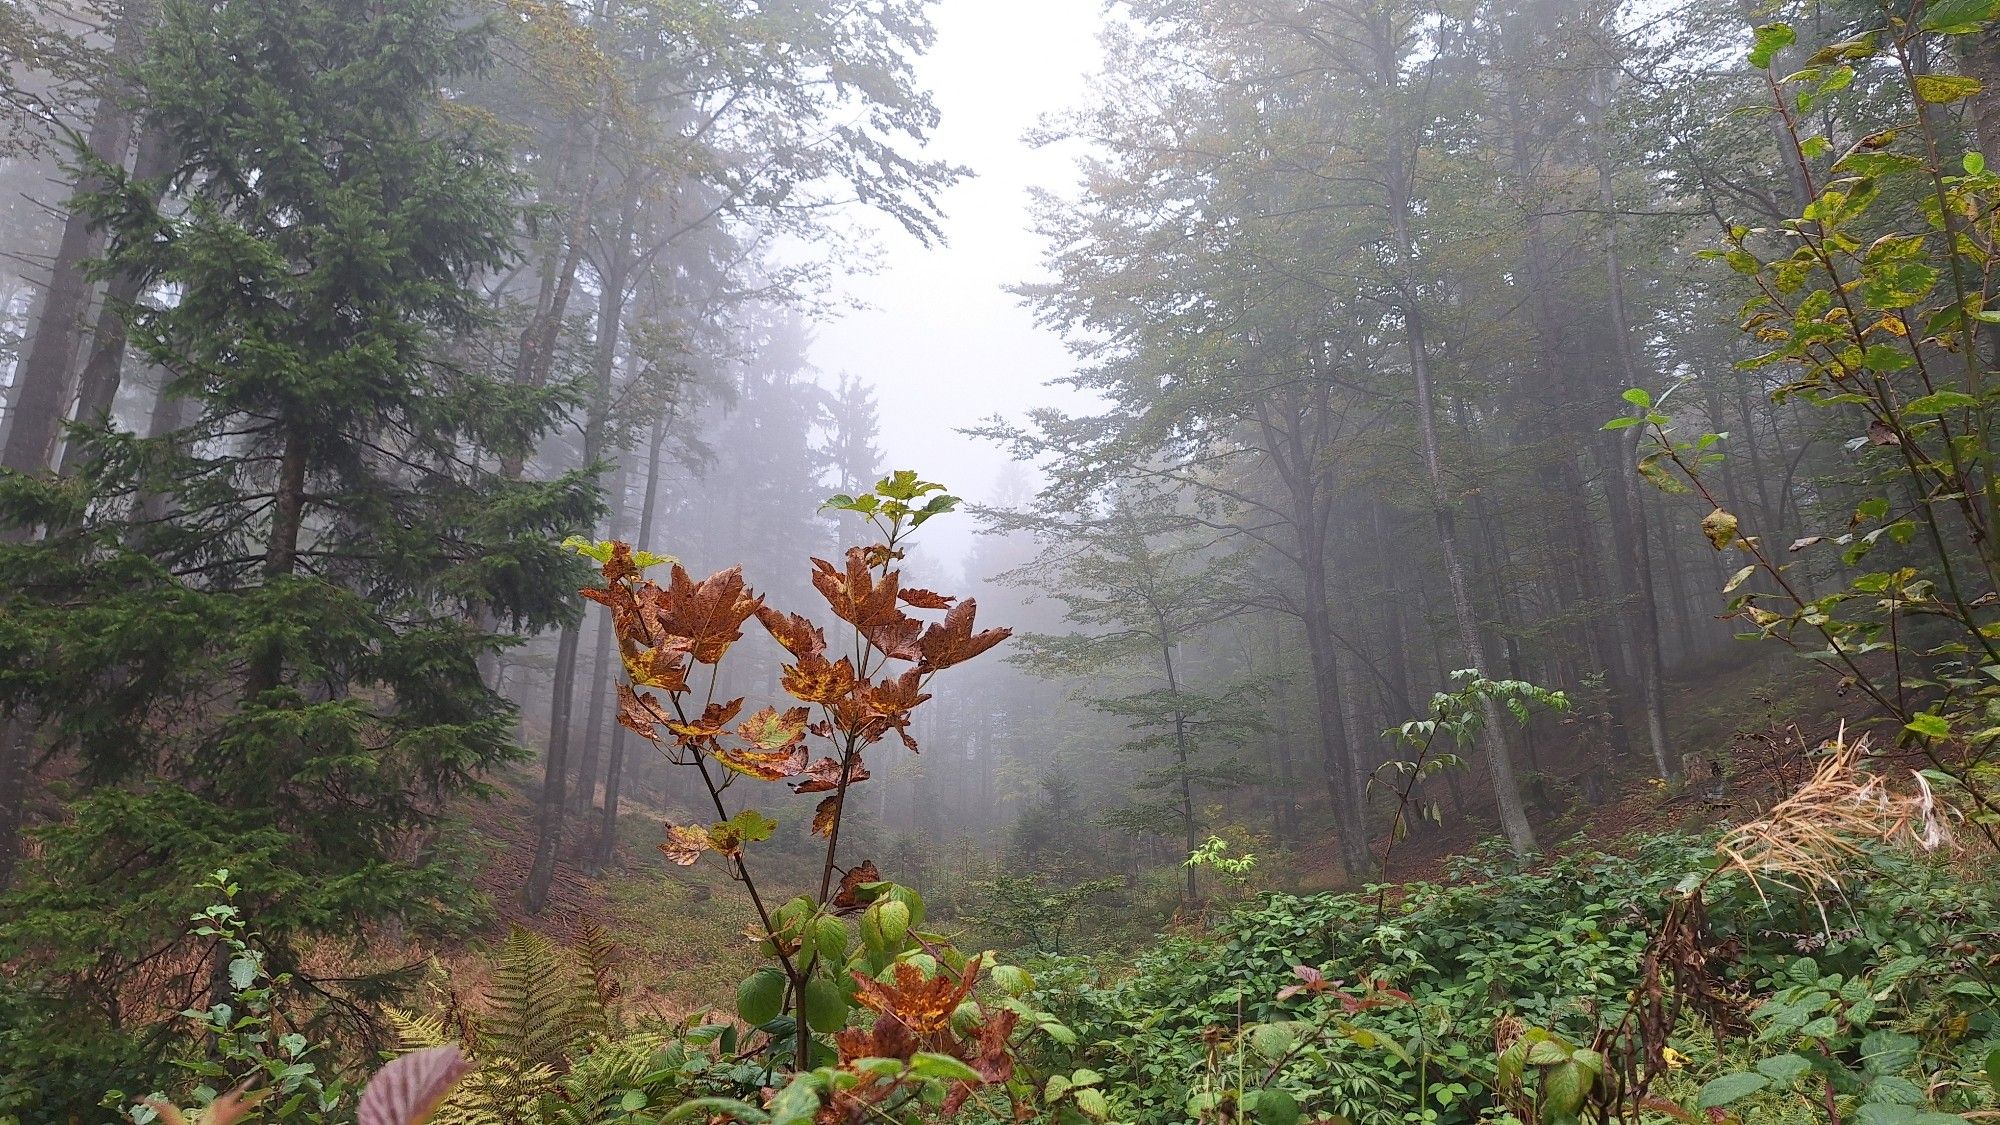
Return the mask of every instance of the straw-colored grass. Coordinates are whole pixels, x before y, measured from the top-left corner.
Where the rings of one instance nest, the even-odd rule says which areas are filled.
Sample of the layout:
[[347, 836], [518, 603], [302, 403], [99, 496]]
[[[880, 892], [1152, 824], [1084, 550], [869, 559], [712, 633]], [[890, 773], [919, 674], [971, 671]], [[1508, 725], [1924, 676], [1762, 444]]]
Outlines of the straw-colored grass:
[[1739, 870], [1760, 888], [1765, 879], [1785, 885], [1795, 882], [1814, 894], [1823, 889], [1838, 892], [1845, 865], [1871, 841], [1931, 852], [1949, 844], [1948, 809], [1937, 800], [1924, 776], [1913, 771], [1914, 793], [1893, 792], [1884, 776], [1864, 769], [1868, 739], [1864, 735], [1849, 742], [1843, 725], [1836, 737], [1821, 747], [1826, 753], [1811, 779], [1759, 819], [1730, 830], [1717, 846], [1729, 869]]

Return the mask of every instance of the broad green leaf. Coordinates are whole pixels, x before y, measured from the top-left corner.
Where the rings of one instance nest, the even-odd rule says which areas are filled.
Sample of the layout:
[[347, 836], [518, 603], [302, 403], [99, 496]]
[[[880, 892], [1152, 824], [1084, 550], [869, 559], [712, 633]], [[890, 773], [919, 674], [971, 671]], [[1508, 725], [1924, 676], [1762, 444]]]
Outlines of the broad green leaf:
[[1995, 6], [1992, 0], [1938, 0], [1927, 7], [1923, 24], [1926, 29], [1935, 30], [1971, 27], [1995, 17]]
[[1905, 404], [1900, 411], [1901, 416], [1908, 417], [1936, 415], [1948, 411], [1978, 407], [1979, 399], [1959, 391], [1946, 390], [1924, 395]]
[[1944, 716], [1930, 712], [1916, 714], [1905, 726], [1905, 729], [1928, 739], [1943, 739], [1951, 736], [1951, 724]]
[[1926, 102], [1934, 104], [1950, 104], [1981, 92], [1982, 86], [1979, 80], [1967, 76], [1926, 74], [1914, 76], [1913, 86], [1917, 96]]
[[1697, 1096], [1696, 1108], [1703, 1110], [1725, 1106], [1764, 1089], [1769, 1085], [1769, 1080], [1761, 1074], [1750, 1072], [1736, 1072], [1713, 1079], [1702, 1087]]
[[1755, 1070], [1781, 1085], [1789, 1085], [1811, 1069], [1813, 1063], [1794, 1052], [1762, 1059], [1757, 1062]]
[[1768, 69], [1778, 52], [1796, 41], [1796, 32], [1787, 24], [1775, 23], [1757, 27], [1753, 33], [1753, 46], [1748, 57], [1749, 64], [1756, 69]]
[[984, 1081], [979, 1073], [959, 1059], [946, 1055], [927, 1052], [918, 1052], [911, 1058], [910, 1069], [914, 1075], [932, 1080], [977, 1083]]

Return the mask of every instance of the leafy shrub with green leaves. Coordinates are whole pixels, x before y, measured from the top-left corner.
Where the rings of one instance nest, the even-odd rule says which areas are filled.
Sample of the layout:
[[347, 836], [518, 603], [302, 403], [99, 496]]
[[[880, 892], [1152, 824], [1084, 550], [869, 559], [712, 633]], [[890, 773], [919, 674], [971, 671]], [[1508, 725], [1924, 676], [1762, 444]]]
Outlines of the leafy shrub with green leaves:
[[[1533, 871], [1479, 870], [1468, 861], [1454, 882], [1408, 884], [1379, 913], [1375, 887], [1355, 894], [1264, 897], [1221, 920], [1215, 933], [1170, 937], [1109, 982], [1069, 961], [1036, 966], [1049, 986], [1037, 998], [1079, 1035], [1075, 1049], [1049, 1065], [1086, 1065], [1103, 1076], [1112, 1113], [1124, 1121], [1184, 1120], [1224, 1047], [1243, 1037], [1264, 1072], [1309, 1114], [1366, 1125], [1475, 1122], [1507, 1112], [1495, 1032], [1519, 1038], [1525, 1028], [1582, 1051], [1623, 1017], [1649, 941], [1683, 878], [1719, 862], [1709, 840], [1665, 835], [1638, 839], [1624, 855], [1578, 854]], [[1806, 894], [1732, 883], [1718, 887], [1708, 902], [1710, 934], [1730, 954], [1727, 981], [1770, 1037], [1717, 1041], [1714, 1030], [1691, 1018], [1675, 1029], [1685, 1115], [1701, 1099], [1701, 1084], [1800, 1046], [1868, 1084], [1894, 1077], [1878, 1094], [1922, 1092], [1916, 1106], [1976, 1108], [1995, 1096], [1975, 1078], [1990, 1045], [2000, 1041], [2000, 1003], [1991, 991], [2000, 922], [2000, 887], [1885, 847], [1866, 849], [1842, 897], [1822, 905]], [[1301, 965], [1316, 967], [1326, 980], [1381, 981], [1411, 998], [1351, 1016], [1343, 1029], [1275, 1059], [1256, 1055], [1259, 1027], [1297, 1028], [1303, 997], [1279, 998]], [[1919, 1049], [1892, 1076], [1884, 1067], [1901, 1053], [1865, 1061], [1864, 1041], [1878, 1031], [1916, 1040]], [[1799, 1003], [1839, 1006], [1846, 1032], [1821, 1038], [1823, 1011], [1795, 1023], [1788, 1013]], [[1819, 1097], [1820, 1090], [1772, 1083], [1762, 1101]], [[1802, 953], [1833, 987], [1799, 992]], [[1518, 1103], [1523, 1113], [1553, 1122], [1564, 1118], [1543, 1110], [1539, 1085]], [[1866, 1091], [1841, 1080], [1837, 1096], [1861, 1104]]]

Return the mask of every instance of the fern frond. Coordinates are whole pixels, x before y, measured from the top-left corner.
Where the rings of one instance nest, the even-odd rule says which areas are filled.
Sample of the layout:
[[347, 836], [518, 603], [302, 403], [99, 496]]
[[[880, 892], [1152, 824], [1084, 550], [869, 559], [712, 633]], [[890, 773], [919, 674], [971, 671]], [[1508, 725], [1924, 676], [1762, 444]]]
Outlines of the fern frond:
[[556, 1072], [566, 1067], [568, 1049], [584, 1034], [593, 1016], [594, 1003], [586, 1006], [585, 998], [595, 996], [576, 969], [549, 940], [517, 926], [510, 932], [495, 961], [493, 980], [487, 994], [490, 1010], [476, 1022], [478, 1053], [489, 1060], [521, 1070], [544, 1067]]

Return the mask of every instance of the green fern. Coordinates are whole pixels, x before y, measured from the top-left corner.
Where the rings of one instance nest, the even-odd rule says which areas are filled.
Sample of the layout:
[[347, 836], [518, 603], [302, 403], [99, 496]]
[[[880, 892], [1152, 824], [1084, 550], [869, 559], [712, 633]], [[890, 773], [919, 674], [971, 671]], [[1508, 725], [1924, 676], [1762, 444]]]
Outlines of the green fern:
[[469, 1048], [476, 1067], [432, 1116], [436, 1125], [538, 1125], [551, 1120], [550, 1108], [564, 1103], [564, 1084], [574, 1059], [595, 1057], [585, 1049], [611, 1030], [611, 1000], [618, 990], [610, 969], [615, 955], [607, 937], [594, 927], [578, 929], [582, 948], [574, 954], [518, 926], [511, 931], [495, 957], [484, 1012], [468, 1013], [450, 988], [441, 966], [434, 967], [432, 986], [426, 991], [430, 1012], [389, 1011], [386, 1016], [406, 1051], [459, 1041]]

